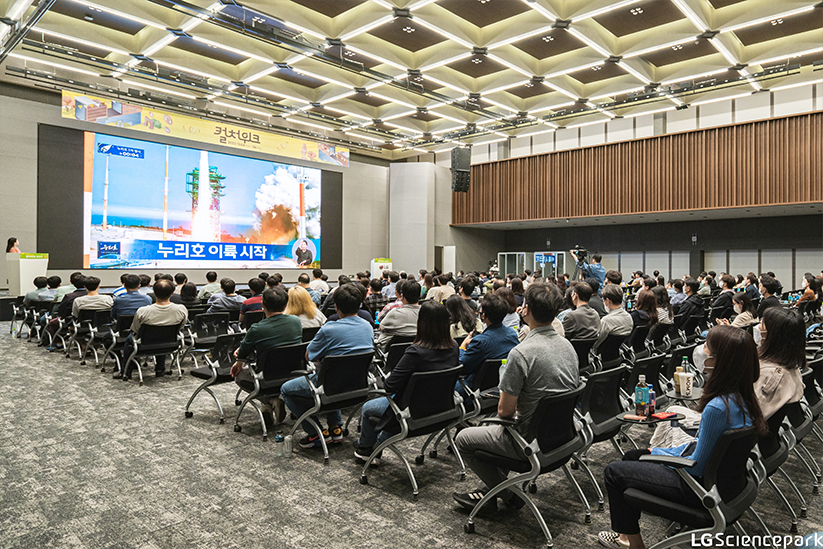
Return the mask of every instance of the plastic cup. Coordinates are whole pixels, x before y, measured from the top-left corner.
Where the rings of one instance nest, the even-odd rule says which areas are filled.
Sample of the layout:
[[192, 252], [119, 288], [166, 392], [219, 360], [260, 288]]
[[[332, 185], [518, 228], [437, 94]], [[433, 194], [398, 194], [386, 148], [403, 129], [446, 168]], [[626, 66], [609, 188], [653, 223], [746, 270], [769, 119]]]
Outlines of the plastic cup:
[[694, 374], [692, 373], [681, 373], [680, 375], [681, 393], [686, 397], [691, 397], [693, 392]]

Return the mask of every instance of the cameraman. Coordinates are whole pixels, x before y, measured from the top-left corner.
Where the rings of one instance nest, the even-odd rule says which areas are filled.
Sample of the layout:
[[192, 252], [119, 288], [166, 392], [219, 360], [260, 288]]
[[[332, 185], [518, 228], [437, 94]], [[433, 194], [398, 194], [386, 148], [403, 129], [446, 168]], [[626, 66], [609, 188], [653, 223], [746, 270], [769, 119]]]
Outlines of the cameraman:
[[600, 264], [602, 257], [600, 254], [593, 254], [591, 257], [591, 263], [589, 264], [585, 263], [585, 253], [583, 253], [583, 259], [578, 258], [578, 249], [574, 249], [569, 251], [570, 253], [577, 263], [580, 268], [582, 278], [594, 278], [598, 280], [601, 288], [604, 284], [606, 271], [604, 267]]

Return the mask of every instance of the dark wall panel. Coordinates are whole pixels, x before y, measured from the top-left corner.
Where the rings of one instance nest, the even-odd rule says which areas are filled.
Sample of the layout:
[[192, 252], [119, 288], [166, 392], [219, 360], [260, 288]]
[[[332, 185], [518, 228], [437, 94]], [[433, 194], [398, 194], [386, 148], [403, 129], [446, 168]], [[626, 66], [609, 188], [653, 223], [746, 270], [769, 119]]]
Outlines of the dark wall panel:
[[37, 250], [43, 253], [49, 253], [49, 269], [76, 269], [82, 266], [83, 244], [83, 208], [84, 146], [83, 131], [41, 124], [38, 128], [38, 161]]
[[343, 173], [333, 172], [323, 170], [321, 178], [321, 266], [326, 269], [342, 269], [342, 233], [343, 213], [342, 208], [343, 186]]

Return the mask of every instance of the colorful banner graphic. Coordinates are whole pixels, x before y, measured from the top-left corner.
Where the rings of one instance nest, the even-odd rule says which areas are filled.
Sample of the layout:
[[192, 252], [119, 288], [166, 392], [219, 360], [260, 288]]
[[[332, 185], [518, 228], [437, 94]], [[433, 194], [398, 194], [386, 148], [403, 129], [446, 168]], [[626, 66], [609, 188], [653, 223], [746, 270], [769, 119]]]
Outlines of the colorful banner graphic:
[[349, 167], [349, 149], [273, 134], [249, 128], [227, 124], [143, 106], [62, 90], [62, 116], [99, 124], [130, 129], [146, 133], [163, 134], [200, 143], [223, 145], [247, 151], [264, 153], [346, 167]]

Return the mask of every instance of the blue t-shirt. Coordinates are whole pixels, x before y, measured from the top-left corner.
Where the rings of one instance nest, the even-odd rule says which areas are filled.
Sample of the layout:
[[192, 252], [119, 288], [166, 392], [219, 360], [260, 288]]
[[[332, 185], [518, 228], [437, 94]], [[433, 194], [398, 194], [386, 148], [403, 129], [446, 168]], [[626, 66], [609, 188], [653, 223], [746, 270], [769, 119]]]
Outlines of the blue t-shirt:
[[[752, 424], [747, 412], [739, 407], [734, 398], [729, 397], [725, 401], [723, 397], [719, 396], [711, 400], [703, 411], [697, 436], [696, 442], [672, 448], [652, 448], [652, 455], [667, 455], [677, 457], [685, 457], [694, 461], [694, 465], [685, 470], [695, 477], [702, 477], [710, 456], [719, 438], [726, 430], [746, 427]], [[683, 455], [684, 451], [691, 448], [694, 443], [693, 452], [689, 455]]]
[[589, 277], [597, 279], [602, 289], [605, 280], [606, 269], [599, 263], [592, 263], [584, 267], [585, 272], [587, 273], [587, 277]]
[[517, 332], [501, 323], [489, 325], [482, 333], [473, 337], [466, 350], [460, 350], [459, 359], [463, 374], [467, 376], [467, 383], [471, 384], [472, 376], [485, 360], [503, 359], [507, 357], [511, 349], [520, 343]]
[[132, 290], [115, 297], [111, 310], [111, 317], [116, 320], [119, 315], [134, 315], [139, 308], [152, 304], [151, 298], [147, 295], [142, 294], [137, 290]]
[[321, 361], [324, 357], [357, 354], [373, 351], [374, 347], [374, 331], [368, 322], [359, 316], [353, 316], [340, 319], [334, 322], [328, 322], [322, 326], [308, 346], [307, 351], [309, 360], [313, 362]]

